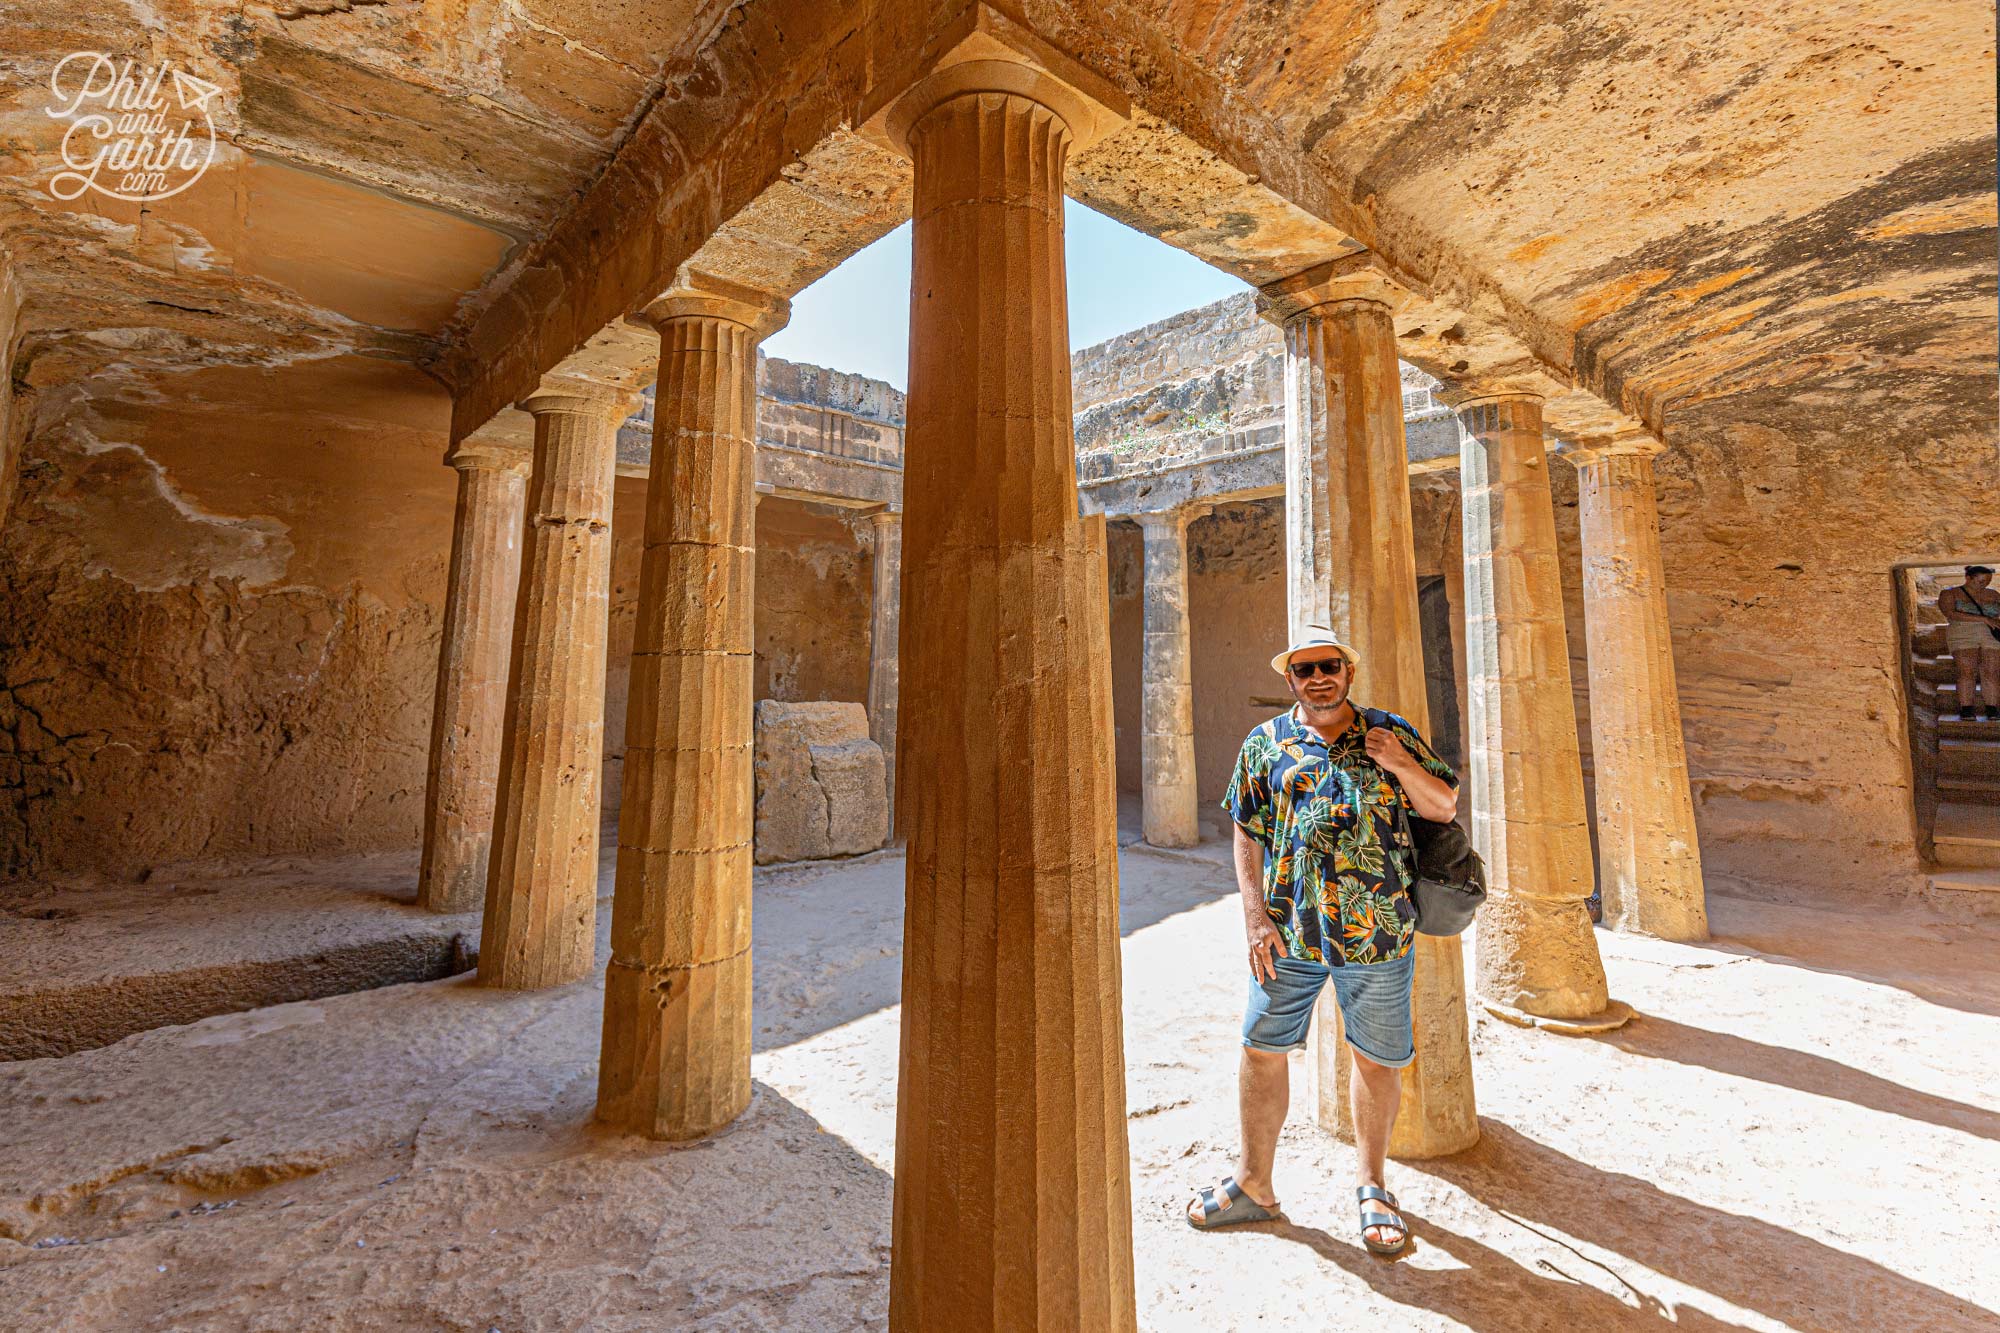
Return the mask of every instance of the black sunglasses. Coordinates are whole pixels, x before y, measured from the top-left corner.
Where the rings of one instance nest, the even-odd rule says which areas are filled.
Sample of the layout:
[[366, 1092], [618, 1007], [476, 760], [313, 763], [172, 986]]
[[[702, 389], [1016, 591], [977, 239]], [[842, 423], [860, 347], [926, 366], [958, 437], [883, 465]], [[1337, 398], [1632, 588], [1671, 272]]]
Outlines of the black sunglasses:
[[1288, 669], [1293, 676], [1301, 680], [1309, 679], [1317, 673], [1323, 673], [1330, 677], [1337, 677], [1345, 668], [1347, 664], [1344, 656], [1332, 659], [1309, 661], [1288, 664]]

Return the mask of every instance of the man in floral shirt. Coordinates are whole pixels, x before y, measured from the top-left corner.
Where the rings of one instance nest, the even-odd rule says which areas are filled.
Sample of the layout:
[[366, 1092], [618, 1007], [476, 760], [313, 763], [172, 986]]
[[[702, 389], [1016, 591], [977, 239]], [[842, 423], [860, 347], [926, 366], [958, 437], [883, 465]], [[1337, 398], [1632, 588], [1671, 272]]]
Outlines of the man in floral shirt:
[[1296, 705], [1253, 731], [1243, 745], [1224, 805], [1234, 819], [1235, 864], [1245, 912], [1251, 974], [1240, 1070], [1243, 1145], [1237, 1175], [1198, 1193], [1188, 1208], [1189, 1224], [1205, 1229], [1276, 1216], [1271, 1170], [1289, 1099], [1287, 1053], [1303, 1048], [1314, 1002], [1331, 979], [1352, 1054], [1350, 1097], [1354, 1117], [1363, 1239], [1371, 1251], [1394, 1254], [1407, 1243], [1407, 1230], [1383, 1184], [1386, 1149], [1400, 1100], [1400, 1072], [1414, 1057], [1410, 1002], [1415, 911], [1407, 892], [1414, 880], [1414, 856], [1399, 809], [1442, 823], [1455, 817], [1456, 777], [1403, 718], [1358, 707], [1348, 698], [1358, 665], [1354, 652], [1323, 631], [1312, 631], [1272, 659], [1274, 669], [1285, 675]]

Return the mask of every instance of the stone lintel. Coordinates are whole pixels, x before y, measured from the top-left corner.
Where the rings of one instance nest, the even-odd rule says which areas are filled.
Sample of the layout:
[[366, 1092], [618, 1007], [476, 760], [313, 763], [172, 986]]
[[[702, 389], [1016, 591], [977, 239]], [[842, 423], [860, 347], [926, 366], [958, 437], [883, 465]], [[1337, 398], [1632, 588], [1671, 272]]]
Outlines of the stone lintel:
[[1125, 516], [1144, 527], [1176, 527], [1184, 531], [1194, 521], [1213, 512], [1213, 504], [1196, 500], [1182, 502], [1171, 507], [1138, 511]]
[[1256, 292], [1256, 305], [1259, 316], [1282, 327], [1295, 318], [1321, 306], [1348, 300], [1364, 301], [1383, 306], [1393, 315], [1413, 296], [1409, 290], [1394, 280], [1371, 251], [1361, 251], [1337, 257], [1261, 288]]
[[[1284, 451], [1281, 443], [1225, 455], [1183, 458], [1141, 473], [1121, 474], [1079, 481], [1081, 509], [1084, 514], [1102, 513], [1109, 519], [1140, 521], [1144, 514], [1198, 505], [1205, 514], [1217, 505], [1275, 497], [1284, 493]], [[1459, 465], [1457, 425], [1453, 420], [1447, 448], [1443, 433], [1421, 439], [1410, 421], [1405, 423], [1410, 449], [1408, 468], [1411, 475], [1456, 469]]]
[[640, 325], [656, 332], [660, 325], [675, 318], [700, 317], [729, 320], [750, 329], [757, 342], [772, 336], [789, 322], [790, 306], [788, 298], [710, 275], [691, 272], [683, 268], [674, 285], [631, 318]]
[[762, 442], [757, 447], [757, 485], [761, 491], [820, 503], [855, 508], [868, 508], [901, 503], [903, 475], [900, 469]]
[[982, 92], [1009, 93], [1023, 97], [1055, 112], [1069, 129], [1072, 149], [1079, 151], [1123, 128], [1133, 117], [1129, 98], [1117, 87], [988, 4], [975, 2], [939, 35], [917, 62], [898, 71], [898, 81], [877, 86], [862, 100], [861, 133], [872, 141], [910, 158], [909, 133], [913, 126], [932, 110], [955, 97]]

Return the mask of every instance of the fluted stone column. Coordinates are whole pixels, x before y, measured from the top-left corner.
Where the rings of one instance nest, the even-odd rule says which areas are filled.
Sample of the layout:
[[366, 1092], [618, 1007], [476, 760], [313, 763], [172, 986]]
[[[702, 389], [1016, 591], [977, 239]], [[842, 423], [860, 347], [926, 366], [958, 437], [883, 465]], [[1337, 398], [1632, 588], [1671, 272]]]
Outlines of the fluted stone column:
[[1591, 863], [1540, 398], [1522, 395], [1477, 398], [1458, 405], [1466, 434], [1461, 443], [1468, 672], [1468, 756], [1473, 802], [1472, 836], [1487, 865], [1490, 895], [1477, 926], [1477, 985], [1489, 1011], [1511, 1020], [1581, 1029], [1614, 1026], [1630, 1013], [1608, 1002], [1606, 979], [1588, 912]]
[[1141, 669], [1142, 791], [1142, 823], [1144, 840], [1155, 847], [1188, 848], [1199, 843], [1187, 567], [1187, 529], [1193, 515], [1187, 508], [1135, 515], [1143, 530], [1143, 627]]
[[895, 836], [896, 760], [898, 703], [898, 635], [900, 616], [901, 560], [901, 512], [885, 508], [869, 515], [874, 537], [870, 655], [867, 705], [871, 737], [883, 749], [892, 842]]
[[1091, 111], [1072, 90], [1027, 67], [983, 59], [939, 71], [908, 94], [892, 113], [914, 162], [911, 366], [905, 446], [899, 820], [908, 842], [890, 1324], [895, 1329], [1135, 1328], [1121, 1018], [1115, 814], [1110, 801], [1102, 558], [1078, 512], [1063, 260], [1063, 184], [1066, 159]]
[[1666, 603], [1652, 461], [1662, 446], [1648, 435], [1635, 435], [1582, 446], [1565, 455], [1578, 467], [1583, 578], [1597, 812], [1599, 876], [1606, 923], [1616, 928], [1675, 940], [1703, 940], [1709, 933]]
[[631, 408], [634, 398], [584, 381], [550, 379], [520, 406], [535, 419], [534, 471], [530, 482], [523, 566], [516, 609], [479, 968], [480, 983], [511, 990], [550, 987], [576, 980], [589, 971], [594, 947], [613, 488], [617, 426]]
[[737, 1116], [750, 1101], [751, 961], [753, 623], [756, 343], [783, 324], [783, 303], [697, 292], [672, 294], [646, 312], [662, 338], [626, 741], [625, 778], [599, 1078], [598, 1117], [611, 1125], [655, 1138], [681, 1140], [708, 1134]]
[[[1286, 338], [1286, 469], [1288, 618], [1295, 638], [1311, 626], [1324, 626], [1357, 649], [1361, 663], [1352, 689], [1355, 703], [1399, 713], [1427, 736], [1429, 725], [1400, 381], [1389, 289], [1372, 274], [1345, 275], [1327, 265], [1264, 289], [1259, 300], [1266, 317], [1280, 321]], [[1405, 1160], [1461, 1151], [1478, 1140], [1463, 960], [1459, 940], [1418, 935], [1412, 1000], [1417, 1056], [1403, 1074], [1402, 1101], [1389, 1152]], [[1320, 1125], [1351, 1139], [1345, 1042], [1339, 1008], [1330, 991], [1317, 1008], [1309, 1094]]]
[[446, 461], [460, 473], [430, 745], [418, 905], [435, 913], [471, 912], [482, 905], [486, 885], [505, 712], [508, 665], [520, 569], [526, 479], [532, 455], [523, 450], [466, 441], [455, 446]]

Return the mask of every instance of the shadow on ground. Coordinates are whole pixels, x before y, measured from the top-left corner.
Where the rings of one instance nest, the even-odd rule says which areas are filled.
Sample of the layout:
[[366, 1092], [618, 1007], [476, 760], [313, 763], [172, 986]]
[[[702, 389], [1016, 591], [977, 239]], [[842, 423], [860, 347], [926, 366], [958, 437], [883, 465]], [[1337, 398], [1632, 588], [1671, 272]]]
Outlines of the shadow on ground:
[[[1481, 1117], [1482, 1140], [1464, 1154], [1427, 1164], [1429, 1172], [1460, 1187], [1484, 1205], [1519, 1225], [1577, 1236], [1683, 1283], [1804, 1331], [1908, 1328], [1915, 1317], [1931, 1332], [1993, 1330], [1992, 1316], [1961, 1299], [1871, 1261], [1753, 1217], [1721, 1212], [1663, 1190], [1648, 1181], [1584, 1164], [1498, 1121]], [[1410, 1284], [1394, 1298], [1422, 1305], [1428, 1275], [1386, 1279]], [[1448, 1240], [1444, 1247], [1470, 1264], [1479, 1245], [1454, 1237], [1469, 1250], [1461, 1255]]]
[[1816, 1096], [1845, 1101], [1860, 1107], [2000, 1141], [2000, 1114], [1913, 1089], [1822, 1056], [1758, 1042], [1724, 1032], [1689, 1026], [1656, 1014], [1640, 1014], [1628, 1026], [1592, 1037], [1636, 1055], [1702, 1067], [1734, 1077], [1753, 1079]]

